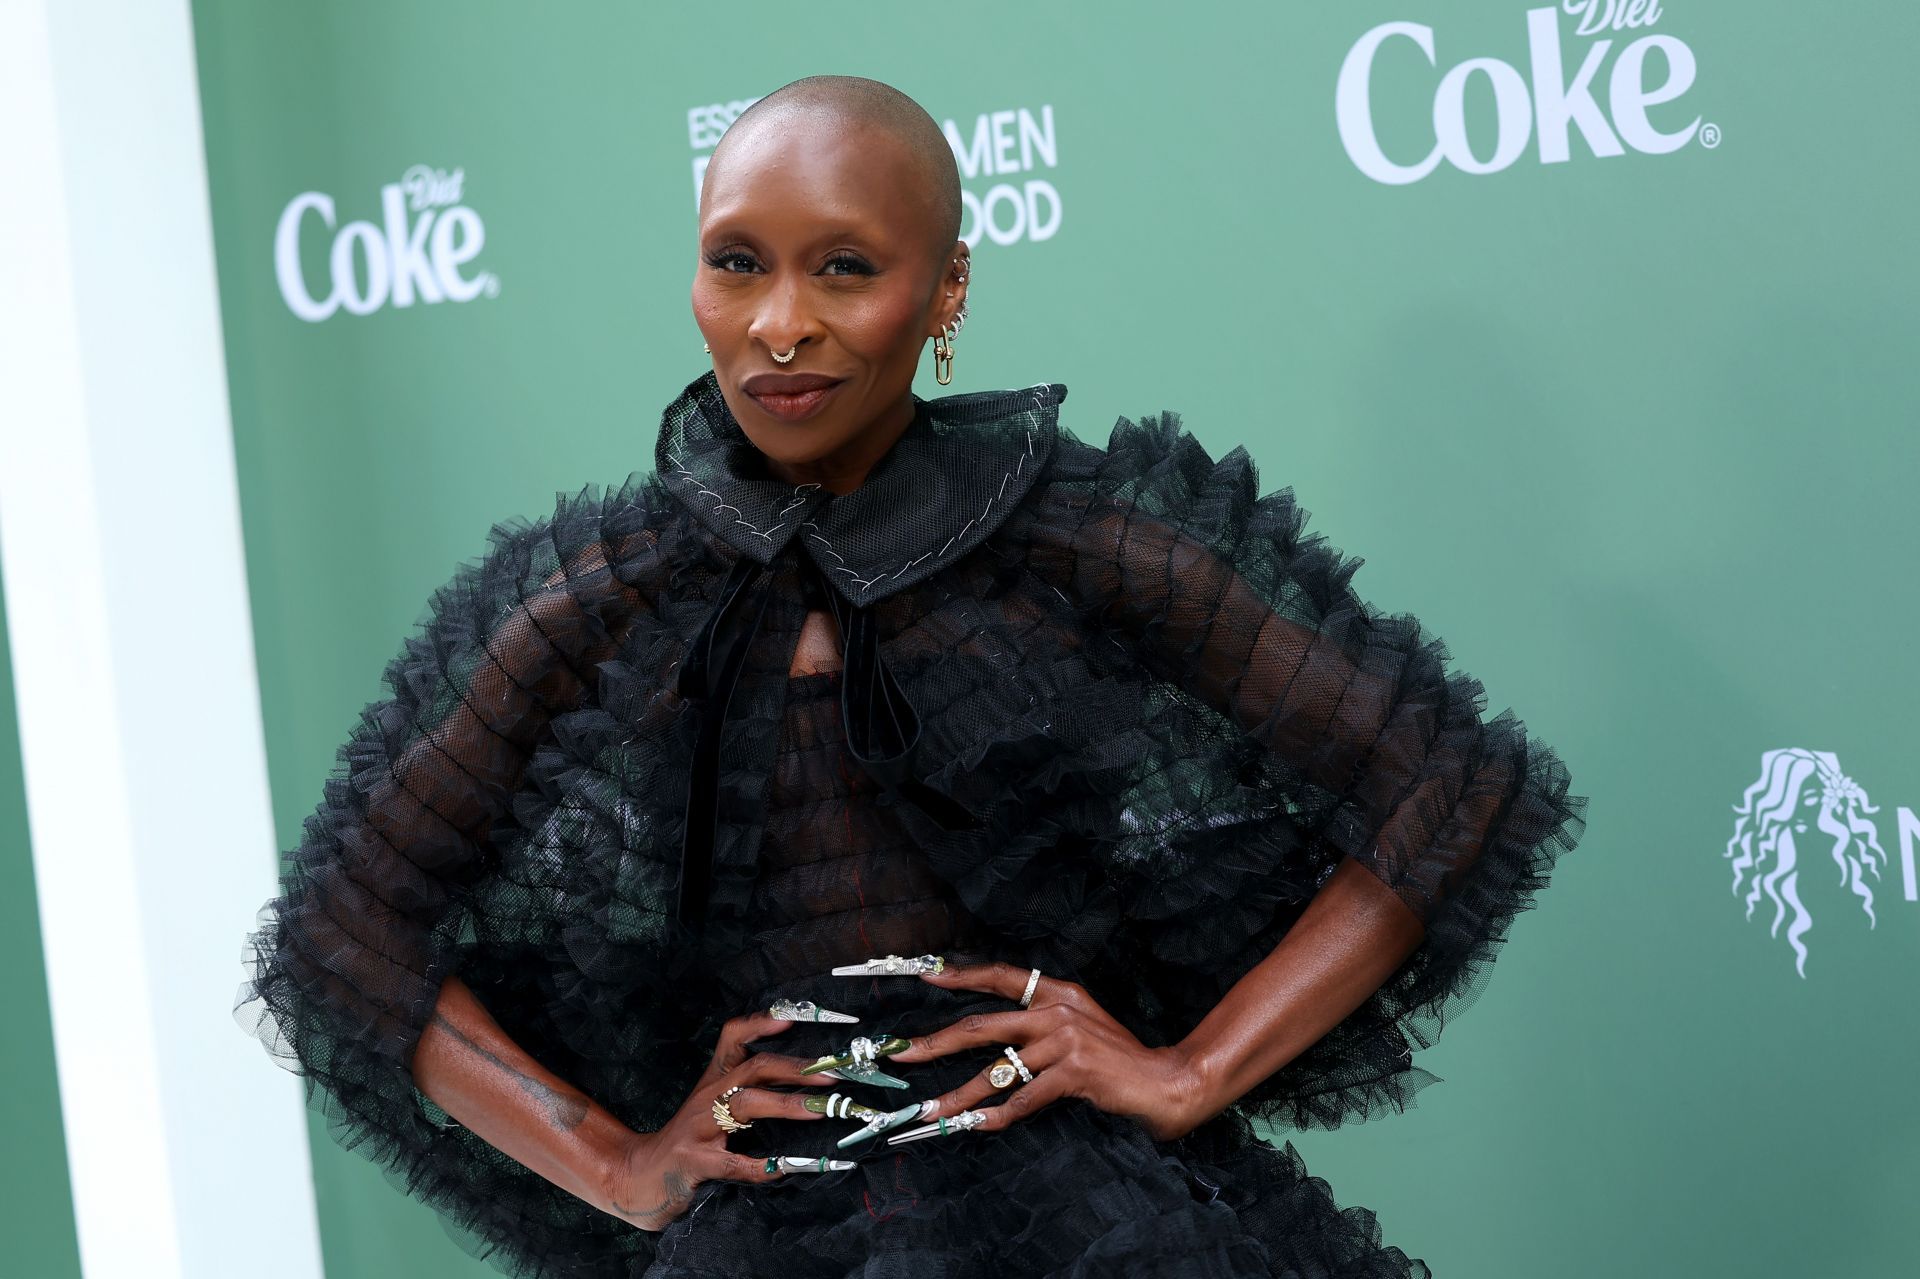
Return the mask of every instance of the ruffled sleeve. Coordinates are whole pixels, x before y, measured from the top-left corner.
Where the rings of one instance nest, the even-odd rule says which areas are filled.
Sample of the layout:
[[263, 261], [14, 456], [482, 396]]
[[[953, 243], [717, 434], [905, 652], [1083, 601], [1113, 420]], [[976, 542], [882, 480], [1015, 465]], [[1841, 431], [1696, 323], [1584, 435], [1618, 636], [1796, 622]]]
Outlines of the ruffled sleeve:
[[391, 1183], [434, 1208], [470, 1253], [511, 1246], [519, 1275], [605, 1273], [555, 1262], [639, 1234], [512, 1161], [451, 1120], [413, 1085], [411, 1062], [444, 980], [474, 948], [475, 902], [489, 891], [500, 860], [496, 842], [531, 754], [553, 735], [553, 720], [592, 698], [596, 664], [611, 658], [637, 607], [651, 536], [627, 488], [601, 496], [592, 487], [573, 497], [562, 495], [552, 517], [504, 522], [491, 529], [489, 549], [433, 592], [416, 629], [383, 671], [388, 695], [362, 710], [281, 874], [281, 895], [265, 904], [248, 939], [234, 1017], [285, 1068], [305, 1077], [308, 1104], [325, 1116], [333, 1139], [378, 1164]]
[[1567, 767], [1508, 710], [1488, 719], [1483, 685], [1449, 666], [1448, 649], [1412, 616], [1381, 613], [1360, 598], [1350, 581], [1359, 564], [1303, 530], [1307, 516], [1287, 488], [1260, 497], [1253, 464], [1241, 447], [1215, 462], [1172, 413], [1117, 424], [1106, 452], [1088, 449], [1036, 503], [1034, 567], [1079, 607], [1090, 633], [1120, 637], [1136, 662], [1263, 748], [1266, 769], [1255, 798], [1271, 807], [1271, 840], [1233, 842], [1230, 829], [1211, 845], [1232, 867], [1156, 864], [1130, 872], [1129, 910], [1176, 895], [1175, 871], [1210, 887], [1188, 892], [1189, 922], [1210, 908], [1238, 934], [1277, 940], [1301, 906], [1298, 882], [1323, 883], [1342, 858], [1357, 860], [1396, 894], [1425, 927], [1422, 943], [1382, 988], [1329, 1035], [1240, 1099], [1243, 1110], [1275, 1123], [1323, 1127], [1405, 1105], [1433, 1076], [1412, 1066], [1412, 1052], [1435, 1041], [1445, 1021], [1476, 997], [1514, 916], [1531, 906], [1557, 860], [1583, 833], [1585, 797], [1570, 795]]

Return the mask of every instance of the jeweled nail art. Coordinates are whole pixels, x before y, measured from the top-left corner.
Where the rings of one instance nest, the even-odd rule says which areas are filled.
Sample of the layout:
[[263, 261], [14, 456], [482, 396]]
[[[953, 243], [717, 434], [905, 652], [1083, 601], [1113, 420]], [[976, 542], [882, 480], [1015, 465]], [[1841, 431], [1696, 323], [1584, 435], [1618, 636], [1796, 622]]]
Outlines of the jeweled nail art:
[[840, 1139], [836, 1145], [843, 1148], [892, 1130], [905, 1123], [930, 1116], [938, 1106], [938, 1098], [907, 1106], [891, 1112], [872, 1113], [864, 1126]]
[[887, 1144], [891, 1146], [935, 1136], [942, 1136], [966, 1131], [979, 1126], [985, 1122], [988, 1116], [984, 1110], [968, 1110], [950, 1118], [939, 1118], [933, 1123], [898, 1133], [888, 1138]]

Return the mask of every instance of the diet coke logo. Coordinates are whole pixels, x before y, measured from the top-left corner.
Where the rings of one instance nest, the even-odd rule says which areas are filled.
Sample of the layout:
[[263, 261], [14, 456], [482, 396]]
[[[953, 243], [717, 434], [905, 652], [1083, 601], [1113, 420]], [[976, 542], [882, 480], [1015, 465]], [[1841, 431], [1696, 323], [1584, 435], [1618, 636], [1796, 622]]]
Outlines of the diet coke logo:
[[[1434, 28], [1412, 21], [1391, 21], [1370, 29], [1349, 50], [1336, 85], [1336, 124], [1347, 155], [1364, 175], [1387, 185], [1406, 185], [1424, 179], [1444, 161], [1466, 174], [1483, 175], [1503, 171], [1522, 157], [1534, 140], [1540, 164], [1566, 163], [1572, 156], [1570, 138], [1575, 132], [1595, 157], [1672, 153], [1696, 140], [1707, 149], [1719, 146], [1720, 129], [1698, 116], [1679, 124], [1671, 111], [1661, 113], [1666, 129], [1657, 125], [1649, 110], [1677, 100], [1693, 86], [1698, 64], [1688, 43], [1666, 33], [1630, 34], [1653, 27], [1663, 17], [1659, 0], [1563, 0], [1561, 6], [1527, 10], [1528, 59], [1524, 70], [1493, 56], [1470, 57], [1453, 65], [1439, 78], [1432, 97], [1433, 147], [1422, 157], [1406, 162], [1387, 156], [1376, 133], [1371, 89], [1377, 60], [1393, 42], [1410, 41], [1433, 69], [1441, 67]], [[1469, 136], [1466, 95], [1475, 76], [1483, 77], [1493, 94], [1496, 122], [1492, 136]], [[1562, 14], [1574, 20], [1569, 36], [1593, 41], [1571, 51], [1579, 62], [1569, 77], [1561, 23]]]
[[[337, 225], [335, 200], [324, 192], [304, 192], [289, 202], [279, 217], [274, 239], [275, 270], [280, 292], [289, 309], [302, 320], [320, 323], [342, 308], [352, 315], [367, 315], [389, 304], [402, 310], [417, 303], [464, 302], [498, 295], [500, 281], [489, 271], [462, 272], [485, 246], [485, 227], [478, 214], [463, 203], [464, 169], [448, 171], [418, 164], [380, 190], [381, 224], [360, 220]], [[302, 266], [302, 235], [330, 235], [325, 289], [316, 289]]]

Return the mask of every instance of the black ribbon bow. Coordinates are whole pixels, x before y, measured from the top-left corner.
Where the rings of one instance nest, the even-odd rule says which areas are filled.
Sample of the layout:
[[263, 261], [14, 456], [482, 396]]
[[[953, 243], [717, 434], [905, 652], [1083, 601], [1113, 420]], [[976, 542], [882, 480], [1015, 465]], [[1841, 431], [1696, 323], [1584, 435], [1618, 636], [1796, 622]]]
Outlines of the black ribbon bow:
[[[771, 595], [770, 573], [748, 555], [735, 560], [714, 607], [692, 639], [678, 672], [677, 692], [701, 707], [685, 815], [677, 916], [684, 926], [702, 921], [711, 887], [718, 824], [719, 752], [729, 703]], [[808, 597], [826, 597], [842, 639], [842, 716], [849, 754], [891, 794], [911, 778], [910, 758], [920, 736], [920, 719], [879, 653], [877, 626], [870, 606], [856, 606], [834, 591], [811, 560], [801, 557], [810, 575]], [[749, 611], [742, 602], [758, 581], [757, 600]]]

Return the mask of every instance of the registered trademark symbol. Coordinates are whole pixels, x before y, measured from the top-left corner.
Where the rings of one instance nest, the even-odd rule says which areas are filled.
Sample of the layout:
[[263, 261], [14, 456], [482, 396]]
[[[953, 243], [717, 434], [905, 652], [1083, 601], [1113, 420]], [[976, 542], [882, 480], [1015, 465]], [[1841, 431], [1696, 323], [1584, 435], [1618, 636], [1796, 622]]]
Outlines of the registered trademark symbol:
[[1722, 140], [1721, 131], [1718, 125], [1713, 123], [1706, 123], [1699, 129], [1699, 138], [1702, 145], [1708, 149], [1718, 148]]
[[498, 276], [492, 273], [487, 273], [482, 282], [482, 293], [489, 298], [497, 297], [500, 292], [500, 282]]

